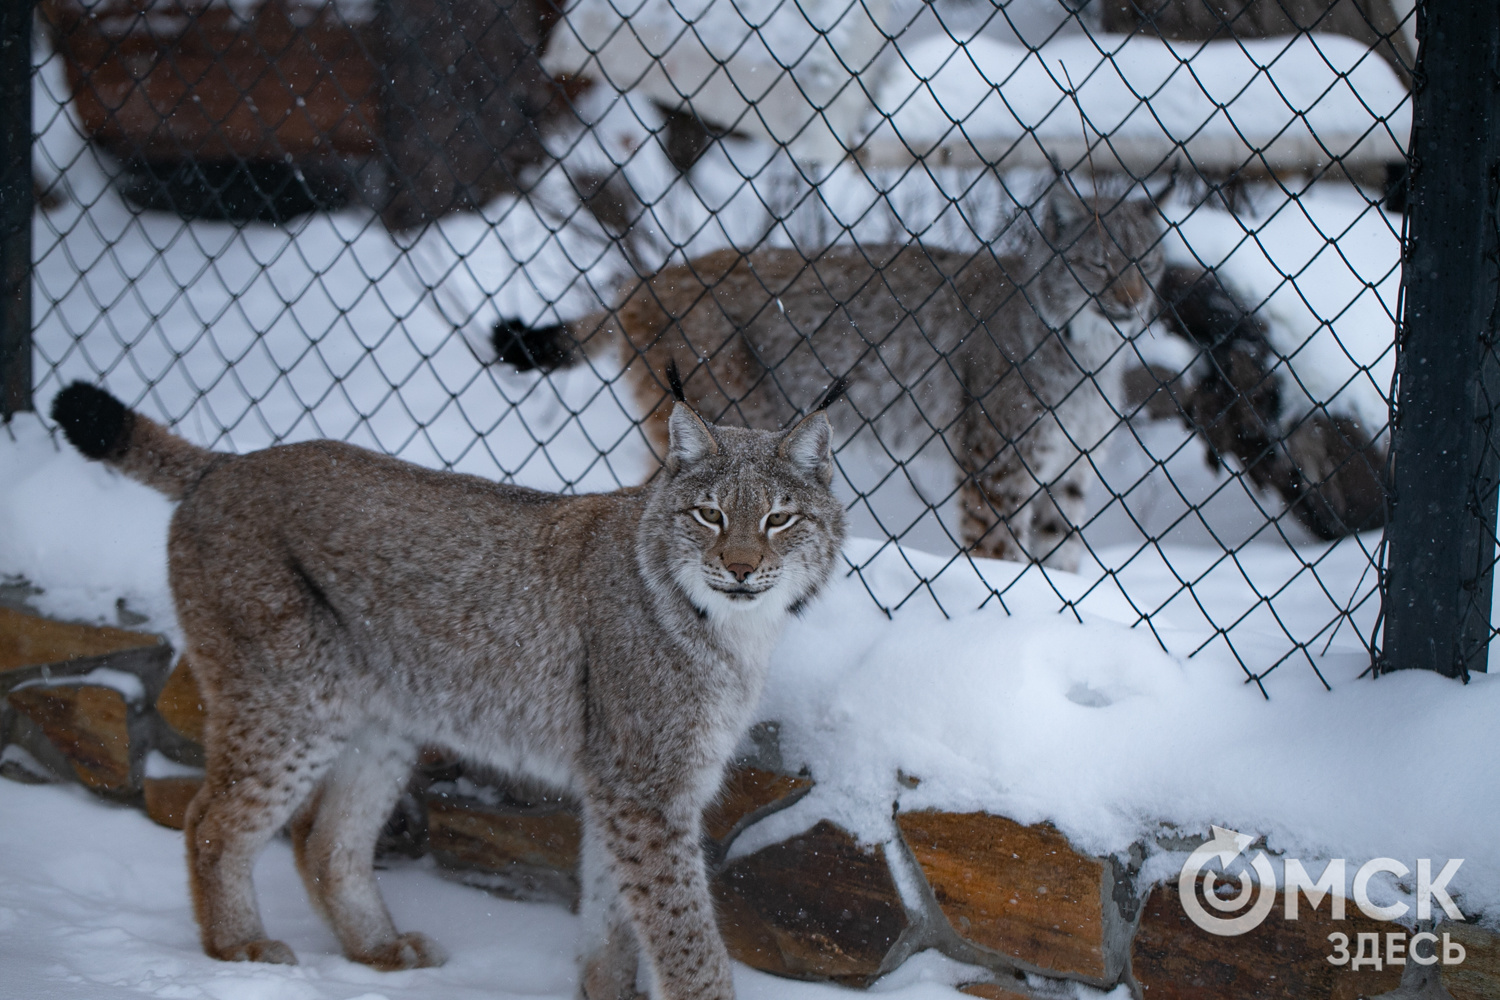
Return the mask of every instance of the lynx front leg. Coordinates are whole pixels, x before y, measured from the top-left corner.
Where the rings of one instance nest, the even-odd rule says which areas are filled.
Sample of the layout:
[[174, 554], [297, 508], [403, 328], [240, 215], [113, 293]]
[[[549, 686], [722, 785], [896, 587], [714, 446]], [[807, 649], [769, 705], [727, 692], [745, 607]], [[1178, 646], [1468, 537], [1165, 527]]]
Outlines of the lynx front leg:
[[974, 556], [1024, 562], [1029, 559], [1021, 510], [1037, 488], [1034, 480], [1027, 472], [1013, 445], [982, 407], [973, 402], [944, 433], [950, 450], [958, 461], [963, 475], [959, 488], [962, 539], [965, 546]]
[[1094, 478], [1085, 458], [1080, 458], [1076, 465], [1032, 500], [1025, 512], [1036, 558], [1049, 568], [1076, 571], [1080, 564], [1085, 547], [1077, 526], [1082, 524], [1085, 513], [1085, 492], [1088, 482]]
[[446, 956], [440, 946], [420, 933], [398, 934], [381, 897], [372, 866], [376, 842], [383, 825], [409, 779], [417, 751], [408, 741], [368, 730], [348, 744], [324, 780], [308, 813], [293, 823], [292, 832], [298, 867], [311, 898], [336, 932], [349, 959], [386, 971], [441, 965]]
[[1060, 426], [1048, 418], [1028, 427], [1017, 442], [1008, 441], [983, 413], [974, 407], [962, 423], [961, 451], [966, 477], [960, 488], [963, 541], [974, 555], [1023, 562], [1036, 562], [1055, 569], [1076, 570], [1083, 546], [1075, 529], [1084, 512], [1084, 488], [1093, 476], [1087, 457], [1068, 452]]
[[620, 898], [630, 916], [640, 948], [647, 961], [657, 1000], [734, 1000], [729, 960], [716, 924], [700, 842], [701, 816], [689, 803], [650, 804], [606, 794], [594, 796], [588, 805], [588, 823], [594, 825], [612, 868]]
[[974, 556], [1021, 562], [1027, 562], [1028, 558], [1020, 540], [1012, 529], [1010, 519], [1015, 515], [1006, 512], [1016, 510], [1020, 505], [1019, 498], [1007, 492], [993, 492], [985, 489], [971, 477], [964, 482], [960, 488], [962, 519], [961, 535], [965, 546]]
[[630, 916], [620, 898], [611, 860], [596, 822], [585, 824], [580, 862], [582, 899], [580, 909], [584, 925], [580, 961], [579, 996], [584, 1000], [637, 1000], [641, 995], [636, 989], [639, 967], [639, 947], [630, 920]]

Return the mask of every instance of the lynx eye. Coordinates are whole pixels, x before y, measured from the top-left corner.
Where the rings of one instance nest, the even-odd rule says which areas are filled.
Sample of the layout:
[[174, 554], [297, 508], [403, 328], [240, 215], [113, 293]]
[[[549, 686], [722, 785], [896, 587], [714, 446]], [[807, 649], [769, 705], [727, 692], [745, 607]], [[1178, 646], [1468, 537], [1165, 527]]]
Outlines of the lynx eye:
[[767, 516], [766, 521], [767, 527], [776, 528], [785, 526], [791, 522], [795, 515], [790, 512], [781, 511], [772, 513]]
[[698, 507], [693, 510], [694, 515], [702, 522], [709, 525], [716, 526], [723, 524], [723, 516], [722, 512], [715, 508], [709, 507]]

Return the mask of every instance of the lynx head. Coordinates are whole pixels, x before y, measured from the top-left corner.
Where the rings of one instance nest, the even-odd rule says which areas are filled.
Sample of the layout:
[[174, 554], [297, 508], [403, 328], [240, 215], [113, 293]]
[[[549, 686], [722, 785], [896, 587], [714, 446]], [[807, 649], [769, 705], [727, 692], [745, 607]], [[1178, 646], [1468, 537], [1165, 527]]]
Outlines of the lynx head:
[[1049, 326], [1061, 329], [1080, 311], [1091, 307], [1109, 320], [1125, 337], [1136, 334], [1155, 314], [1155, 288], [1164, 270], [1161, 220], [1151, 197], [1111, 194], [1099, 189], [1086, 198], [1078, 193], [1066, 176], [1058, 177], [1041, 208], [1038, 232], [1041, 241], [1036, 253], [1050, 259], [1041, 266], [1032, 295]]
[[702, 615], [716, 621], [752, 613], [778, 617], [787, 610], [798, 610], [827, 581], [845, 534], [844, 508], [832, 493], [831, 427], [822, 406], [785, 432], [709, 426], [685, 402], [678, 401], [669, 419], [670, 444], [660, 475], [654, 480], [638, 548], [642, 569], [656, 584], [676, 586]]

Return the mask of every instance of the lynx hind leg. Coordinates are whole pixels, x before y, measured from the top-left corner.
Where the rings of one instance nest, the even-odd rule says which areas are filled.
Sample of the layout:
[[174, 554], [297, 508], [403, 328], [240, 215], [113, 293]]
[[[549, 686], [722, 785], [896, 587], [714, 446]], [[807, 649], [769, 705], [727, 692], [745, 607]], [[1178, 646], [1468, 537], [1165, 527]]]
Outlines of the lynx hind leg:
[[[687, 803], [646, 803], [596, 790], [586, 805], [587, 823], [595, 825], [621, 901], [627, 912], [657, 1000], [734, 1000], [729, 958], [716, 924], [700, 840], [700, 810]], [[616, 965], [602, 983], [627, 986], [623, 965]], [[605, 937], [606, 946], [624, 947], [619, 937]], [[616, 1000], [605, 993], [602, 998], [589, 994], [589, 1000]]]
[[580, 944], [578, 997], [582, 1000], [636, 1000], [643, 995], [636, 990], [639, 970], [639, 946], [627, 912], [619, 895], [608, 853], [595, 823], [586, 823], [584, 831], [580, 862], [582, 934]]
[[408, 781], [417, 755], [412, 743], [377, 731], [365, 731], [345, 745], [310, 801], [291, 826], [299, 871], [315, 905], [337, 934], [348, 958], [387, 971], [440, 965], [447, 958], [441, 947], [420, 933], [397, 934], [374, 877], [374, 853], [379, 834]]
[[339, 751], [340, 739], [314, 724], [298, 726], [283, 706], [236, 704], [231, 719], [209, 717], [211, 739], [204, 783], [188, 808], [185, 827], [191, 894], [205, 953], [221, 960], [295, 964], [295, 956], [285, 944], [266, 937], [254, 892], [251, 868], [266, 843], [291, 819]]

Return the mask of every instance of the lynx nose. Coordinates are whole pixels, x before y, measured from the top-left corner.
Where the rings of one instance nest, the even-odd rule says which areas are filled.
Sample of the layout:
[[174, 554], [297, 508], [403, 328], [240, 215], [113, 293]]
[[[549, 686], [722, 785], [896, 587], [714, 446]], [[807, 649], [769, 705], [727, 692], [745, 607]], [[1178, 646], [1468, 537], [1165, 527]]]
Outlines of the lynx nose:
[[735, 576], [737, 581], [742, 583], [759, 567], [743, 562], [725, 563], [725, 569]]
[[1144, 277], [1139, 271], [1133, 269], [1117, 278], [1110, 292], [1113, 298], [1122, 306], [1132, 307], [1141, 303], [1146, 297], [1147, 289]]

